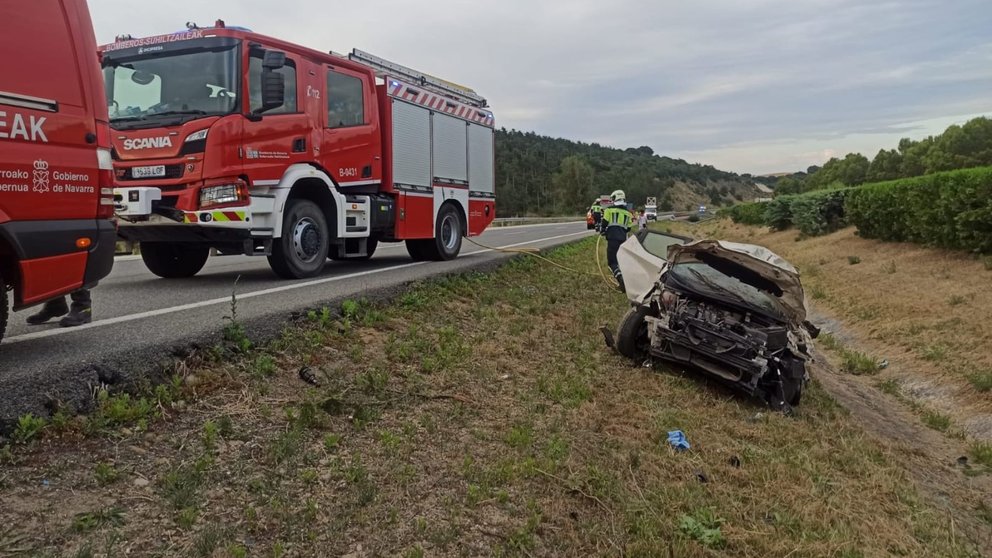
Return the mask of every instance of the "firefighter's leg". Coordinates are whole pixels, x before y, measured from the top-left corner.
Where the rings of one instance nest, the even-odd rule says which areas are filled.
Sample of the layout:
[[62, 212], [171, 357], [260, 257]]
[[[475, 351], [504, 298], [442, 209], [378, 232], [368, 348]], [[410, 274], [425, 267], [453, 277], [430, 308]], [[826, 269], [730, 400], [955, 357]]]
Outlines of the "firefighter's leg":
[[72, 304], [70, 313], [59, 322], [62, 327], [73, 327], [85, 324], [92, 321], [91, 295], [88, 289], [80, 289], [71, 293]]
[[607, 261], [608, 265], [619, 285], [619, 290], [624, 291], [625, 290], [623, 278], [618, 262], [617, 255], [622, 242], [616, 239], [608, 240], [607, 251]]
[[51, 300], [45, 303], [39, 312], [28, 317], [26, 321], [31, 325], [39, 325], [48, 322], [49, 320], [63, 316], [69, 313], [69, 307], [64, 297]]

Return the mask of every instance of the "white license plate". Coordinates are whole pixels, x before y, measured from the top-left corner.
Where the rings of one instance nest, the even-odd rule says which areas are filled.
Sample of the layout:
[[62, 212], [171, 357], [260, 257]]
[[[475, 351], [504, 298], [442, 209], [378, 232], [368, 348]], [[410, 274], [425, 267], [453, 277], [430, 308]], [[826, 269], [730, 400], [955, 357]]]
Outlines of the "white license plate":
[[137, 179], [146, 178], [165, 177], [165, 165], [158, 165], [156, 166], [132, 167], [131, 172], [132, 178]]

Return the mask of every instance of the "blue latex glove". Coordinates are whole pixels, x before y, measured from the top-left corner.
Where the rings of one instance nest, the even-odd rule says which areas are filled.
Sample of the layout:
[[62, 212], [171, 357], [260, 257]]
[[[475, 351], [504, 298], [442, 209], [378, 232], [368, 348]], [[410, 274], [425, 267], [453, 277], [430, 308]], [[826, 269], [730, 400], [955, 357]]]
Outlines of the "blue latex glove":
[[680, 430], [677, 430], [668, 432], [668, 441], [671, 446], [677, 450], [687, 450], [691, 447], [684, 433]]

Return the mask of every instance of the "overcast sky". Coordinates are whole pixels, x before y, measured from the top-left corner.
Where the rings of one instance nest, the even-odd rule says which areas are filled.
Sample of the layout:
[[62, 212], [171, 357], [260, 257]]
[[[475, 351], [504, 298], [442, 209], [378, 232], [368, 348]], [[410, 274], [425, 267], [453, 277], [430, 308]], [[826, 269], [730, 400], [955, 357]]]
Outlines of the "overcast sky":
[[136, 37], [175, 32], [190, 19], [204, 26], [218, 19], [320, 50], [347, 52], [355, 47], [473, 88], [490, 100], [499, 126], [621, 147], [648, 145], [659, 153], [734, 171], [755, 173], [799, 170], [853, 150], [871, 157], [882, 147], [893, 147], [900, 137], [923, 137], [976, 115], [992, 113], [992, 4], [987, 0], [614, 0], [388, 1], [334, 2], [323, 0], [173, 0], [158, 2], [126, 0], [89, 0], [99, 42], [108, 42], [122, 32]]

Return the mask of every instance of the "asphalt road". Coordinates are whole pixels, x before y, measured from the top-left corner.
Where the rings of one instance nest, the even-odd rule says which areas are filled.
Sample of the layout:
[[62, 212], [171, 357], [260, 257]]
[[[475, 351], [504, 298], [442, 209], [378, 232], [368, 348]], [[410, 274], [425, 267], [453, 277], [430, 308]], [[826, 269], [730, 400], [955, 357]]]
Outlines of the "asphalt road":
[[[139, 257], [119, 258], [112, 273], [93, 292], [94, 322], [83, 327], [64, 329], [56, 325], [26, 326], [25, 319], [35, 308], [12, 314], [6, 337], [0, 347], [0, 427], [26, 412], [43, 413], [57, 400], [85, 410], [93, 387], [100, 382], [133, 381], [151, 373], [156, 363], [168, 358], [179, 347], [214, 342], [218, 337], [230, 312], [231, 293], [237, 279], [238, 316], [253, 338], [276, 336], [293, 313], [349, 298], [388, 296], [410, 282], [432, 276], [490, 267], [511, 256], [464, 242], [460, 257], [450, 262], [412, 262], [402, 243], [380, 244], [375, 256], [367, 262], [329, 262], [321, 276], [313, 279], [290, 281], [275, 278], [265, 259], [240, 256], [212, 257], [198, 275], [190, 279], [162, 280], [148, 272]], [[582, 222], [491, 229], [475, 240], [493, 247], [550, 247], [582, 238], [591, 233]]]

